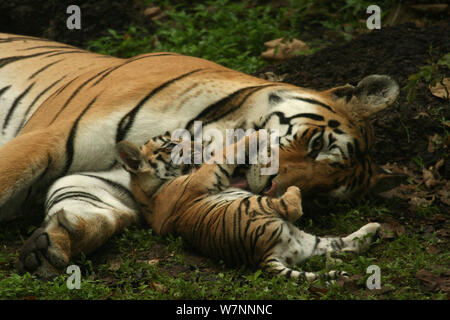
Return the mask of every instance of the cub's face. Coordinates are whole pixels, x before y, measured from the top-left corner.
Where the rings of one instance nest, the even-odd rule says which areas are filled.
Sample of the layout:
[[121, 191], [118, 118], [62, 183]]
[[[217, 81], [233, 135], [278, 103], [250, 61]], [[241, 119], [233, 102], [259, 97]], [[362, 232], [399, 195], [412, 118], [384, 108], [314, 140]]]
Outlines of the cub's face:
[[139, 147], [128, 141], [123, 141], [117, 144], [116, 149], [118, 160], [121, 161], [124, 167], [131, 175], [132, 183], [148, 196], [152, 196], [163, 183], [186, 173], [193, 167], [189, 164], [185, 164], [178, 158], [173, 159], [172, 151], [180, 142], [171, 141], [171, 134], [167, 131], [164, 135], [158, 136], [153, 138], [140, 147]]
[[279, 170], [274, 176], [258, 176], [257, 172], [247, 178], [253, 192], [262, 192], [271, 195], [282, 195], [290, 185], [298, 186], [304, 195], [322, 193], [335, 197], [343, 198], [372, 189], [376, 191], [388, 190], [401, 182], [404, 177], [383, 172], [371, 160], [372, 129], [368, 121], [370, 116], [392, 104], [395, 100], [399, 91], [398, 86], [393, 80], [386, 76], [373, 75], [365, 78], [355, 87], [348, 85], [317, 93], [284, 91], [274, 92], [269, 97], [272, 112], [266, 116], [258, 126], [272, 129], [277, 128], [280, 134], [279, 161]]

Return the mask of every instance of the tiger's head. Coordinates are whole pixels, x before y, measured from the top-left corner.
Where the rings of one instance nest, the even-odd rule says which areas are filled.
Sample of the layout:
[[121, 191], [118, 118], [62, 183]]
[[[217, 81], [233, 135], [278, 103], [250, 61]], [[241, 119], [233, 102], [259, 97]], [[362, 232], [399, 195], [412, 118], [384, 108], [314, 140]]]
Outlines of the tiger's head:
[[161, 185], [169, 180], [185, 174], [193, 168], [193, 165], [183, 162], [173, 158], [172, 151], [175, 147], [184, 142], [180, 141], [172, 141], [170, 132], [167, 132], [163, 135], [157, 136], [149, 140], [140, 147], [128, 141], [121, 141], [116, 146], [116, 157], [122, 164], [125, 170], [129, 172], [135, 185], [139, 185], [139, 188], [148, 196], [154, 194]]
[[287, 90], [272, 91], [268, 98], [272, 111], [265, 117], [261, 118], [261, 122], [254, 125], [258, 128], [278, 128], [280, 136], [279, 149], [279, 169], [277, 174], [272, 176], [260, 176], [256, 173], [247, 178], [253, 192], [274, 195], [282, 195], [291, 184], [300, 187], [303, 194], [313, 194], [324, 193], [341, 199], [370, 189], [379, 192], [391, 189], [403, 181], [404, 176], [396, 175], [385, 172], [373, 163], [371, 156], [373, 130], [368, 120], [371, 116], [392, 104], [397, 98], [399, 91], [397, 83], [387, 76], [371, 75], [359, 82], [357, 86], [347, 85], [320, 92]]

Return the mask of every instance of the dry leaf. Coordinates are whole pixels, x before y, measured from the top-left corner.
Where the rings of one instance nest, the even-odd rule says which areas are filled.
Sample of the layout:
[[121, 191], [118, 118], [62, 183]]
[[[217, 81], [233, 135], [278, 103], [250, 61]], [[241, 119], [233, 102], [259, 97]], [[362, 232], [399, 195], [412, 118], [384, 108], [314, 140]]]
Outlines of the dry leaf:
[[157, 15], [162, 13], [162, 11], [160, 7], [149, 7], [144, 10], [144, 15], [149, 17]]
[[438, 82], [433, 86], [429, 88], [432, 94], [437, 97], [444, 99], [450, 99], [450, 94], [449, 96], [450, 90], [450, 78], [444, 78], [442, 82], [443, 83]]
[[166, 15], [161, 9], [160, 7], [149, 7], [144, 10], [144, 16], [148, 17], [152, 20], [159, 20], [165, 17]]
[[166, 288], [162, 285], [158, 283], [154, 282], [151, 282], [150, 285], [151, 288], [156, 291], [161, 292], [162, 292], [162, 293], [166, 291]]
[[422, 269], [417, 272], [416, 277], [422, 281], [422, 286], [423, 290], [427, 291], [436, 292], [441, 290], [445, 292], [450, 292], [450, 272], [445, 272], [438, 275], [426, 270]]
[[285, 79], [288, 74], [277, 75], [273, 72], [271, 72], [270, 71], [258, 75], [258, 77], [269, 81], [277, 82], [281, 82]]
[[410, 198], [409, 203], [411, 205], [415, 207], [422, 207], [429, 206], [434, 202], [435, 198], [434, 194], [429, 196], [430, 199], [428, 199], [421, 197], [417, 197], [415, 196]]
[[423, 180], [425, 185], [427, 188], [431, 188], [436, 185], [436, 181], [433, 175], [433, 173], [429, 170], [425, 168], [422, 171]]
[[321, 288], [316, 286], [312, 286], [309, 288], [309, 292], [315, 294], [319, 295], [323, 295], [327, 293], [328, 293], [329, 290], [325, 288]]
[[336, 284], [352, 292], [359, 291], [360, 287], [359, 282], [363, 277], [360, 275], [354, 275], [350, 277], [342, 277], [336, 281]]
[[432, 135], [434, 136], [428, 135], [427, 134], [428, 143], [427, 150], [429, 153], [433, 153], [435, 151], [436, 141], [440, 140], [440, 136], [437, 134]]
[[150, 265], [155, 265], [159, 263], [160, 261], [160, 259], [156, 258], [154, 259], [149, 260], [146, 262]]
[[450, 206], [450, 182], [447, 181], [446, 186], [439, 190], [438, 190], [436, 194], [440, 201], [449, 206]]
[[427, 13], [435, 14], [443, 12], [447, 10], [448, 6], [448, 4], [420, 4], [416, 5], [410, 5], [409, 7], [417, 11]]
[[120, 260], [116, 260], [114, 261], [115, 260], [111, 261], [110, 262], [109, 270], [111, 271], [115, 271], [119, 270], [121, 265], [122, 265], [122, 261]]
[[405, 227], [395, 220], [393, 219], [388, 219], [387, 222], [381, 224], [380, 235], [382, 239], [392, 239], [400, 236], [404, 234], [406, 231]]
[[277, 38], [279, 39], [272, 40], [263, 44], [267, 47], [267, 50], [261, 54], [261, 57], [268, 60], [279, 61], [288, 59], [294, 57], [298, 53], [309, 49], [308, 45], [302, 41], [297, 39], [287, 40], [283, 38]]

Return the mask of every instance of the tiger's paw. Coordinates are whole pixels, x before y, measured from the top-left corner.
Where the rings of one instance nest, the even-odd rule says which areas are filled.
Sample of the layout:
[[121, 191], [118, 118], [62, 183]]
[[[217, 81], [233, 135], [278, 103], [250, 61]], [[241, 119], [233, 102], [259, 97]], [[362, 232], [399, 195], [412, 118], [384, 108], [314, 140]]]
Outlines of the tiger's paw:
[[373, 222], [367, 224], [362, 227], [357, 231], [344, 238], [344, 242], [347, 243], [347, 248], [343, 251], [352, 251], [358, 253], [360, 253], [368, 249], [373, 242], [379, 237], [379, 233], [382, 226], [378, 223]]
[[69, 248], [66, 247], [70, 243], [63, 231], [61, 234], [48, 233], [44, 228], [40, 228], [35, 231], [22, 247], [19, 256], [19, 260], [17, 263], [17, 267], [20, 273], [30, 272], [45, 280], [49, 280], [62, 273], [64, 268], [68, 265], [69, 259]]

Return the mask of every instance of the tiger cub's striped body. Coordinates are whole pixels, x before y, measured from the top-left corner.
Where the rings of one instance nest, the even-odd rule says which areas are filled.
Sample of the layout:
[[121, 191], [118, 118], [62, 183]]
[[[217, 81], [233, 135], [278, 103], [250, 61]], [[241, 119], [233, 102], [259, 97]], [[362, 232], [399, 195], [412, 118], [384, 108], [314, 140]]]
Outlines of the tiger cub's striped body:
[[[156, 139], [150, 141], [139, 150], [136, 146], [123, 142], [118, 145], [118, 152], [126, 168], [131, 174], [131, 189], [142, 210], [144, 217], [155, 232], [162, 235], [173, 234], [179, 235], [192, 246], [205, 255], [222, 260], [231, 265], [267, 269], [285, 276], [312, 281], [318, 278], [317, 273], [294, 271], [290, 267], [312, 256], [335, 251], [350, 251], [359, 252], [368, 247], [380, 226], [376, 223], [369, 223], [356, 232], [344, 238], [335, 237], [325, 238], [312, 235], [302, 231], [292, 224], [302, 215], [301, 198], [299, 187], [292, 186], [279, 198], [256, 195], [250, 192], [230, 187], [230, 179], [238, 165], [231, 164], [206, 163], [193, 173], [175, 178], [181, 174], [183, 168], [165, 165], [170, 161], [170, 150], [166, 147], [171, 138], [167, 136], [168, 142], [162, 144]], [[337, 271], [331, 271], [323, 277], [334, 279], [342, 273]], [[236, 144], [248, 144], [248, 136]], [[140, 152], [140, 160], [136, 155]]]

